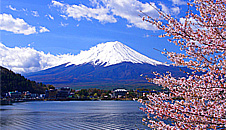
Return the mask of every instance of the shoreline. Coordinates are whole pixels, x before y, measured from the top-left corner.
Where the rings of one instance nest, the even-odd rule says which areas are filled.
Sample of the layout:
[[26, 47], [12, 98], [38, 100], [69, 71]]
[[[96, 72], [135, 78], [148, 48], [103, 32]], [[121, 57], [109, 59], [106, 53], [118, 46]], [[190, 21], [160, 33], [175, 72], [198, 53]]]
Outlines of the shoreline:
[[14, 100], [16, 99], [13, 99], [9, 100], [0, 100], [0, 105], [13, 105], [13, 103], [27, 102], [34, 101], [133, 101], [133, 99], [18, 99]]

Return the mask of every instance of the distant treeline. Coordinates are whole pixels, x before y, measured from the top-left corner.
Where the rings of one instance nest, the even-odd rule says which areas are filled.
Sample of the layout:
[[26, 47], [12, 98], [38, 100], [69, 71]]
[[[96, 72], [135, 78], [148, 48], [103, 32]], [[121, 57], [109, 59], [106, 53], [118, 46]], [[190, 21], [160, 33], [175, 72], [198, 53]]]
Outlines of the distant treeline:
[[20, 74], [17, 74], [10, 70], [1, 66], [0, 65], [1, 72], [0, 77], [1, 75], [1, 80], [0, 78], [1, 84], [1, 93], [4, 93], [17, 90], [18, 91], [28, 91], [32, 93], [36, 93], [40, 94], [41, 93], [45, 93], [45, 91], [47, 88], [47, 86], [46, 85], [42, 83], [38, 83], [34, 81], [31, 81]]

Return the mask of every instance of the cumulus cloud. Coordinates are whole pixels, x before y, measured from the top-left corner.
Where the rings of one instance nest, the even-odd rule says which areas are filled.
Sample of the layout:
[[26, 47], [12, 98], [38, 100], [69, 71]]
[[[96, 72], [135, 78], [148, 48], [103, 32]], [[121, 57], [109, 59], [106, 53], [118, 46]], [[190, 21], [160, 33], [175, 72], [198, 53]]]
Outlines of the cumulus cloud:
[[[14, 17], [10, 14], [8, 14], [2, 13], [4, 14], [0, 14], [0, 30], [3, 30], [15, 33], [16, 34], [21, 34], [28, 35], [38, 33], [36, 27], [32, 26], [27, 23], [22, 19], [18, 18], [12, 18]], [[39, 32], [41, 33], [45, 32], [49, 32], [49, 30], [45, 27], [40, 26], [40, 28]]]
[[[129, 23], [131, 25], [142, 29], [151, 30], [156, 30], [157, 28], [146, 22], [143, 22], [139, 15], [140, 15], [140, 10], [154, 18], [158, 17], [158, 14], [156, 10], [149, 5], [149, 3], [143, 3], [137, 0], [98, 0], [92, 1], [93, 8], [88, 7], [82, 4], [76, 5], [71, 5], [63, 3], [53, 0], [52, 5], [56, 7], [60, 7], [63, 14], [62, 16], [71, 17], [79, 21], [83, 18], [90, 20], [95, 19], [102, 23], [113, 23], [117, 22], [117, 17], [120, 17], [126, 19]], [[150, 3], [154, 6], [156, 5], [152, 3]]]
[[178, 5], [186, 5], [186, 2], [182, 0], [169, 0], [173, 2], [173, 4]]
[[32, 26], [27, 23], [22, 19], [18, 18], [13, 18], [11, 14], [7, 14], [3, 13], [5, 14], [0, 14], [0, 30], [3, 30], [12, 32], [16, 34], [21, 34], [28, 35], [36, 33], [36, 28]]
[[[146, 22], [142, 21], [143, 20], [139, 17], [140, 13], [140, 10], [154, 18], [158, 17], [158, 13], [157, 12], [154, 8], [149, 5], [149, 3], [145, 3], [145, 4], [136, 0], [110, 0], [108, 1], [106, 0], [104, 1], [108, 8], [110, 8], [114, 15], [122, 18], [127, 19], [128, 22], [133, 25], [139, 28], [149, 30], [156, 30], [156, 28], [150, 24]], [[156, 5], [154, 3], [150, 3], [154, 6]]]
[[18, 47], [10, 48], [5, 46], [4, 44], [0, 43], [0, 65], [8, 68], [14, 71], [19, 73], [32, 72], [41, 70], [45, 69], [62, 64], [68, 62], [69, 60], [74, 58], [75, 56], [70, 54], [58, 55], [54, 56], [56, 55], [49, 54], [51, 53], [45, 54], [44, 52], [35, 50], [35, 49], [28, 47]]
[[91, 20], [91, 18], [93, 18], [100, 21], [100, 22], [105, 23], [107, 22], [114, 23], [116, 22], [116, 20], [113, 16], [108, 13], [110, 13], [108, 9], [101, 6], [96, 8], [90, 8], [86, 6], [81, 4], [79, 5], [73, 5], [63, 4], [59, 2], [52, 0], [53, 6], [61, 7], [63, 12], [64, 13], [68, 16], [66, 17], [72, 17], [77, 20], [81, 20], [81, 18], [86, 18], [87, 20]]
[[40, 28], [39, 32], [41, 33], [46, 32], [51, 32], [45, 27], [40, 26]]

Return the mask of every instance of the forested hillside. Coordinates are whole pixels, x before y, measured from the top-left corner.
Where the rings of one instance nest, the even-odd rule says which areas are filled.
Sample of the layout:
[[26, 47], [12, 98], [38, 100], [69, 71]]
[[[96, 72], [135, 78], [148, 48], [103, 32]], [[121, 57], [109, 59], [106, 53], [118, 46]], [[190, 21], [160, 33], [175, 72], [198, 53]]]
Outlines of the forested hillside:
[[35, 81], [31, 81], [20, 74], [17, 74], [10, 70], [1, 66], [0, 65], [1, 73], [0, 72], [1, 79], [0, 77], [1, 85], [1, 92], [3, 93], [11, 91], [15, 91], [16, 90], [21, 92], [24, 91], [30, 91], [32, 93], [44, 93], [46, 89], [46, 85], [41, 83], [36, 83]]

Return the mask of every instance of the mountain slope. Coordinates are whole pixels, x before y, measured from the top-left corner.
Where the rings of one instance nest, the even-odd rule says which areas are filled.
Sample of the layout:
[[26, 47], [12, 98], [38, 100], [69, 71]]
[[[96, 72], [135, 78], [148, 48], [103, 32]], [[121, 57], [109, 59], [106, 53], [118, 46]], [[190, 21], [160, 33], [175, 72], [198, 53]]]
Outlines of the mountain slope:
[[[153, 71], [157, 71], [161, 73], [165, 73], [166, 71], [170, 70], [174, 76], [185, 76], [177, 67], [160, 65], [155, 66], [150, 64], [144, 63], [145, 64], [127, 62], [123, 62], [118, 64], [105, 67], [103, 66], [95, 66], [91, 64], [76, 65], [72, 65], [65, 67], [66, 64], [61, 65], [53, 68], [38, 72], [28, 74], [26, 77], [33, 80], [50, 84], [54, 84], [56, 86], [60, 86], [65, 85], [73, 87], [86, 86], [96, 87], [105, 86], [109, 86], [109, 84], [117, 86], [117, 85], [122, 86], [138, 86], [147, 85], [147, 80], [146, 80], [142, 77], [140, 77], [140, 74], [144, 74], [149, 76], [150, 77], [155, 77], [152, 73]], [[187, 69], [183, 68], [183, 70], [189, 71]]]
[[69, 62], [49, 69], [37, 72], [27, 74], [26, 77], [33, 80], [50, 84], [54, 84], [56, 86], [63, 86], [65, 85], [73, 87], [84, 86], [89, 86], [94, 87], [114, 85], [117, 86], [138, 86], [147, 85], [147, 81], [142, 77], [140, 77], [140, 74], [144, 74], [150, 77], [155, 76], [151, 73], [155, 71], [162, 73], [164, 73], [167, 71], [171, 71], [173, 75], [180, 76], [185, 75], [176, 67], [166, 65], [160, 62], [149, 58], [137, 52], [125, 45], [119, 42], [107, 42], [109, 43], [99, 44], [87, 51], [83, 51]]

